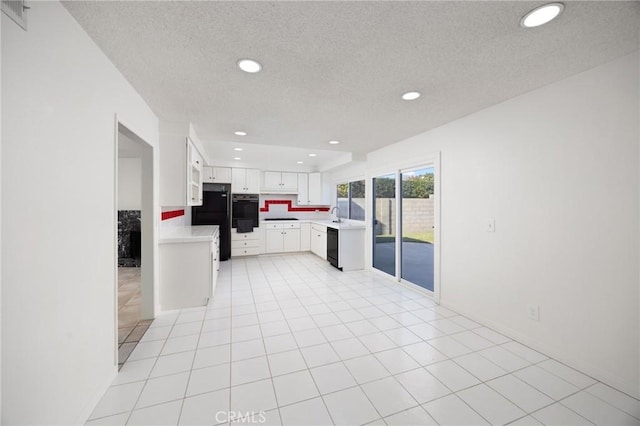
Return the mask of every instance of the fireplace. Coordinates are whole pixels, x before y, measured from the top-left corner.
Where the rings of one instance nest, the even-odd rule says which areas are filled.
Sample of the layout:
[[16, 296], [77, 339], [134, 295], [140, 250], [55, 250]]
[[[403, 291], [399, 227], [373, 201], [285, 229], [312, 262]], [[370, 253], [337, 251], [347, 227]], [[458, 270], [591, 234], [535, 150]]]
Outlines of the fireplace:
[[120, 210], [118, 213], [118, 266], [125, 267], [139, 267], [141, 258], [141, 228], [140, 224], [141, 212], [138, 210]]

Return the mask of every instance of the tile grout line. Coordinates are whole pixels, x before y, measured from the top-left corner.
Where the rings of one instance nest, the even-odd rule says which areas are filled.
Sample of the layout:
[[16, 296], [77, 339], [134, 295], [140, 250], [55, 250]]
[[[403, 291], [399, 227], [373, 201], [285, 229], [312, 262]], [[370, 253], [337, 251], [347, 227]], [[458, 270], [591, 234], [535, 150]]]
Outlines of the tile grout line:
[[[419, 294], [420, 297], [412, 298], [406, 298], [401, 291], [395, 291], [385, 292], [380, 294], [370, 293], [377, 289], [384, 289], [385, 285], [381, 284], [376, 281], [368, 282], [355, 280], [350, 276], [348, 277], [344, 276], [339, 278], [334, 274], [327, 274], [322, 276], [322, 279], [317, 280], [313, 280], [313, 286], [309, 285], [307, 277], [317, 277], [314, 271], [308, 267], [304, 266], [300, 268], [300, 262], [296, 259], [293, 261], [289, 260], [283, 260], [289, 272], [285, 275], [279, 274], [280, 279], [276, 280], [279, 284], [278, 287], [286, 287], [288, 293], [294, 297], [288, 297], [284, 300], [296, 300], [299, 305], [307, 312], [307, 316], [315, 324], [315, 328], [309, 329], [303, 329], [293, 332], [289, 325], [290, 321], [303, 317], [287, 318], [285, 315], [283, 320], [289, 329], [289, 333], [280, 333], [267, 337], [274, 337], [279, 335], [290, 334], [292, 335], [296, 344], [297, 351], [301, 353], [303, 348], [300, 347], [294, 333], [312, 330], [317, 330], [327, 341], [324, 343], [320, 343], [304, 347], [304, 348], [327, 344], [335, 351], [333, 343], [344, 339], [337, 339], [333, 341], [329, 340], [322, 329], [319, 325], [314, 315], [323, 315], [321, 314], [310, 314], [308, 307], [322, 304], [328, 307], [332, 315], [336, 316], [340, 323], [336, 324], [345, 327], [353, 336], [346, 339], [354, 338], [362, 345], [366, 348], [369, 354], [364, 356], [372, 355], [377, 360], [375, 354], [389, 350], [399, 349], [417, 363], [419, 367], [408, 371], [412, 371], [426, 368], [411, 355], [404, 350], [404, 347], [411, 345], [398, 345], [396, 341], [392, 339], [393, 343], [396, 345], [395, 348], [385, 349], [381, 351], [372, 352], [367, 346], [363, 344], [362, 337], [379, 332], [388, 338], [390, 337], [384, 331], [401, 329], [406, 330], [411, 333], [416, 334], [408, 328], [413, 325], [426, 324], [436, 328], [445, 335], [426, 340], [419, 335], [420, 341], [411, 344], [424, 342], [432, 346], [428, 341], [441, 337], [450, 337], [459, 344], [471, 350], [468, 354], [463, 354], [453, 357], [443, 354], [447, 359], [439, 362], [449, 361], [453, 361], [456, 366], [467, 372], [480, 381], [480, 384], [485, 384], [491, 389], [499, 394], [516, 407], [520, 408], [524, 413], [529, 413], [519, 419], [526, 417], [557, 403], [575, 413], [571, 408], [566, 406], [561, 402], [581, 392], [586, 392], [621, 413], [629, 414], [625, 411], [611, 404], [588, 391], [589, 389], [598, 384], [603, 383], [590, 377], [595, 382], [585, 387], [575, 385], [552, 371], [547, 370], [544, 366], [538, 365], [546, 361], [552, 360], [589, 378], [589, 376], [558, 361], [534, 350], [519, 342], [505, 337], [508, 341], [507, 342], [497, 343], [476, 332], [479, 328], [484, 328], [499, 335], [501, 334], [485, 326], [474, 321], [475, 324], [478, 324], [478, 327], [468, 328], [459, 324], [450, 318], [458, 317], [466, 319], [467, 318], [454, 312], [456, 311], [447, 310], [453, 314], [428, 321], [418, 317], [421, 322], [409, 325], [404, 325], [406, 323], [398, 322], [399, 327], [392, 329], [382, 330], [373, 324], [379, 331], [371, 333], [366, 333], [358, 335], [352, 332], [348, 325], [350, 323], [364, 320], [368, 321], [375, 318], [380, 318], [387, 317], [393, 320], [398, 321], [396, 317], [406, 313], [412, 314], [413, 311], [425, 309], [430, 309], [438, 315], [442, 315], [433, 309], [440, 306], [424, 306], [420, 308], [407, 308], [401, 304], [411, 302], [424, 296]], [[477, 377], [458, 362], [458, 358], [468, 355], [473, 354], [479, 355], [488, 362], [495, 365], [500, 366], [480, 352], [492, 347], [498, 347], [508, 352], [512, 355], [530, 364], [512, 371], [507, 371], [505, 374], [494, 377], [485, 381]], [[542, 394], [550, 397], [553, 402], [530, 413], [525, 410], [516, 404], [507, 397], [491, 387], [488, 382], [509, 375], [531, 387]], [[576, 388], [576, 391], [559, 399], [555, 399], [536, 387], [524, 381], [513, 374], [531, 367], [536, 366], [543, 369], [548, 374]], [[390, 302], [382, 304], [387, 305], [396, 304], [401, 311], [391, 313], [380, 310], [383, 314], [373, 317], [369, 317], [362, 314], [361, 309], [367, 309], [364, 306], [356, 307], [349, 302], [351, 300], [362, 299], [368, 303], [373, 307], [378, 308], [376, 302], [372, 302], [368, 299], [377, 297], [382, 297]], [[266, 349], [265, 337], [262, 333], [262, 322], [258, 314], [256, 298], [256, 293], [254, 293], [254, 285], [257, 286], [262, 283], [262, 280], [253, 284], [250, 277], [249, 270], [249, 266], [258, 266], [262, 271], [262, 275], [266, 277], [262, 262], [256, 258], [255, 265], [247, 265], [247, 262], [243, 260], [243, 268], [247, 276], [248, 287], [252, 297], [253, 301], [252, 305], [255, 310], [255, 314], [258, 319], [258, 328], [260, 332], [263, 346], [265, 350], [265, 356], [269, 370], [270, 377], [273, 383], [273, 377], [270, 365], [268, 361], [268, 355]], [[467, 332], [471, 332], [475, 335], [487, 340], [493, 344], [489, 347], [480, 349], [473, 349], [457, 339], [456, 336]], [[149, 381], [151, 380], [151, 374], [155, 368], [160, 357], [170, 337], [158, 340], [164, 340], [160, 349], [160, 353], [156, 357], [142, 358], [134, 361], [155, 358], [150, 372], [144, 380], [143, 386], [132, 408], [128, 413], [128, 421], [136, 409], [141, 397], [145, 390]], [[504, 346], [514, 342], [547, 358], [533, 362], [523, 358], [519, 354], [514, 352], [509, 348]], [[431, 324], [433, 321], [449, 320], [466, 330], [463, 330], [448, 334], [443, 330], [439, 329], [436, 325]], [[267, 278], [265, 284], [269, 285], [270, 293], [273, 298], [273, 302], [263, 302], [269, 298], [260, 298], [262, 304], [269, 303], [276, 303], [280, 308], [279, 312], [285, 313], [279, 301], [278, 292], [274, 293], [272, 285]], [[204, 330], [204, 322], [208, 320], [205, 313], [198, 336], [198, 340], [196, 344], [196, 348], [189, 373], [199, 369], [194, 369], [196, 352], [200, 349], [199, 344], [201, 336]], [[345, 321], [336, 313], [349, 311], [352, 310], [360, 315], [363, 319]], [[233, 321], [233, 314], [232, 310], [234, 305], [233, 300], [233, 290], [232, 292], [233, 281], [231, 277], [229, 286], [230, 288], [229, 297], [231, 300], [229, 307], [229, 318]], [[338, 301], [343, 302], [351, 308], [341, 309], [335, 311], [328, 306]], [[320, 394], [316, 381], [311, 373], [311, 369], [303, 355], [304, 362], [307, 368], [299, 371], [307, 371], [311, 376], [321, 398], [324, 396]], [[345, 364], [345, 360], [339, 357], [339, 361], [318, 366], [313, 368], [318, 368], [327, 365], [335, 364], [339, 363], [345, 367], [350, 374], [352, 378], [354, 378], [350, 370]], [[366, 296], [353, 297], [362, 286], [369, 289]], [[178, 318], [182, 313], [182, 309], [178, 314], [171, 324], [171, 328], [169, 332], [169, 337], [178, 323]], [[358, 382], [354, 380], [357, 385], [352, 388], [359, 387], [379, 415], [380, 413], [377, 408], [371, 401]], [[465, 400], [456, 394], [472, 387], [479, 386], [475, 384], [447, 395], [455, 395], [463, 401], [467, 405]], [[312, 298], [322, 301], [308, 305], [303, 302], [305, 298]], [[392, 377], [398, 382], [395, 373], [390, 376], [363, 383], [366, 384]], [[281, 420], [282, 420], [280, 409], [275, 392], [275, 384], [273, 389]], [[323, 284], [325, 290], [329, 290], [329, 292], [317, 292], [322, 286], [316, 284]], [[281, 267], [277, 262], [270, 262], [277, 269]], [[179, 372], [162, 376], [154, 377], [153, 379], [175, 374], [180, 374], [184, 372]], [[345, 288], [343, 291], [335, 291], [339, 285]], [[398, 384], [413, 397], [410, 392], [406, 389], [402, 383]], [[175, 401], [174, 400], [156, 404], [149, 406], [149, 407]], [[189, 383], [188, 379], [185, 395], [182, 399], [184, 404], [184, 399], [186, 399], [186, 393]], [[229, 333], [233, 333], [233, 322], [229, 329]], [[414, 407], [399, 411], [398, 413], [414, 409]], [[331, 418], [331, 415], [325, 402], [325, 408]], [[304, 270], [309, 271], [309, 274], [299, 273]], [[331, 279], [340, 284], [330, 284]], [[230, 267], [230, 276], [235, 268]], [[265, 312], [277, 311], [277, 309], [262, 311]], [[287, 406], [299, 403], [304, 401], [299, 401], [294, 403], [286, 405]], [[234, 342], [230, 341], [230, 351]], [[383, 365], [386, 371], [391, 373], [385, 365]], [[232, 362], [232, 356], [230, 352], [230, 365]], [[346, 388], [334, 392], [339, 392], [350, 388]], [[302, 294], [301, 290], [304, 291], [304, 297], [298, 294]], [[104, 417], [120, 414], [115, 413]], [[276, 322], [272, 320], [264, 323]], [[182, 410], [182, 406], [179, 413], [181, 416]], [[213, 345], [212, 347], [222, 346], [220, 345]], [[433, 347], [436, 351], [440, 352], [437, 348]], [[323, 269], [328, 272], [328, 267]], [[280, 256], [275, 259], [283, 259]], [[249, 339], [241, 341], [248, 341], [254, 339]], [[188, 352], [186, 351], [181, 351], [176, 353]], [[230, 388], [232, 387], [230, 376]], [[423, 406], [419, 402], [417, 406]], [[483, 416], [477, 413], [482, 419]], [[279, 351], [274, 353], [279, 353], [284, 351]], [[354, 356], [352, 359], [359, 358]], [[333, 325], [323, 326], [330, 327]], [[510, 422], [519, 420], [515, 419]], [[363, 302], [355, 302], [359, 304]], [[205, 312], [209, 310], [205, 308]], [[149, 340], [151, 342], [157, 340]], [[287, 309], [294, 309], [292, 308], [284, 308]], [[179, 337], [186, 337], [184, 336], [176, 336]], [[427, 364], [432, 365], [437, 363]], [[402, 371], [397, 374], [402, 374]], [[611, 389], [620, 392], [613, 388]], [[441, 398], [436, 398], [434, 401]], [[475, 412], [472, 407], [469, 407]], [[145, 332], [149, 330], [150, 326]], [[579, 413], [575, 412], [582, 417]], [[388, 416], [397, 414], [395, 413]], [[418, 305], [422, 305], [416, 302]], [[126, 364], [129, 360], [123, 364]], [[123, 383], [123, 385], [129, 383]], [[333, 393], [331, 392], [325, 395]], [[439, 381], [436, 377], [435, 379]], [[448, 388], [445, 384], [444, 386]]]

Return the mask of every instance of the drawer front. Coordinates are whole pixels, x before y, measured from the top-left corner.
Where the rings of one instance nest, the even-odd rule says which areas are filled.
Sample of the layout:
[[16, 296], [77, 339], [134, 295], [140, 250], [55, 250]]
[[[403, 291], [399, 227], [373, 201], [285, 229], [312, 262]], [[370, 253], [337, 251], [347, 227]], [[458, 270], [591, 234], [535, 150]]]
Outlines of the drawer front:
[[254, 240], [259, 240], [260, 236], [258, 232], [242, 233], [237, 233], [234, 229], [231, 234], [231, 237], [232, 241]]
[[234, 257], [250, 256], [259, 254], [259, 248], [257, 247], [249, 247], [245, 248], [232, 248], [231, 256]]
[[239, 248], [244, 248], [251, 247], [251, 248], [255, 247], [259, 248], [260, 246], [260, 240], [245, 240], [243, 241], [232, 241], [232, 249]]
[[284, 225], [283, 224], [269, 223], [270, 224], [263, 225], [267, 230], [272, 229], [283, 229]]
[[283, 225], [284, 229], [300, 229], [300, 223], [288, 223]]
[[327, 228], [326, 226], [316, 225], [312, 225], [312, 230], [318, 232], [326, 233], [327, 232]]

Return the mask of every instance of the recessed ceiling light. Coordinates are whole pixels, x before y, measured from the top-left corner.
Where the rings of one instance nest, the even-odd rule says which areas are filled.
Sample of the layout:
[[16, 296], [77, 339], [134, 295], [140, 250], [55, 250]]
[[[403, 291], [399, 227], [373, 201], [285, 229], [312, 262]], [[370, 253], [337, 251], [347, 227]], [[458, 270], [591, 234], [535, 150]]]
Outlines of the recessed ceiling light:
[[310, 153], [309, 155], [308, 153], [309, 157], [315, 157], [318, 155], [314, 153]]
[[245, 136], [248, 134], [245, 132], [241, 131], [237, 131], [233, 133], [236, 135], [241, 136]]
[[525, 28], [531, 28], [540, 26], [545, 24], [556, 18], [564, 9], [564, 4], [556, 2], [557, 3], [550, 3], [537, 7], [525, 15], [520, 21], [520, 25]]
[[421, 95], [421, 93], [416, 91], [411, 91], [403, 94], [402, 97], [403, 100], [414, 100], [420, 97]]
[[234, 157], [234, 160], [241, 160], [241, 158], [239, 157]]
[[243, 151], [243, 148], [237, 147], [233, 149], [236, 151]]
[[334, 145], [335, 145], [340, 143], [341, 142], [336, 140], [332, 140], [327, 143]]
[[297, 164], [303, 164], [303, 161], [297, 161]]
[[262, 67], [262, 65], [258, 62], [254, 60], [250, 59], [240, 59], [237, 63], [238, 67], [242, 70], [248, 73], [256, 73], [261, 71]]

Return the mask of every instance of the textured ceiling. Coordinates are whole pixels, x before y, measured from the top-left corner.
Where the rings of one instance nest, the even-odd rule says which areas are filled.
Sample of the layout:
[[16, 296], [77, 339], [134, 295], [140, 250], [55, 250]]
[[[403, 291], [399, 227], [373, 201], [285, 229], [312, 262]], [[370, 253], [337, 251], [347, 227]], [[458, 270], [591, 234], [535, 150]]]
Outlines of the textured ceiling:
[[[161, 118], [191, 121], [203, 140], [291, 146], [352, 152], [358, 156], [639, 49], [639, 2], [566, 2], [565, 11], [558, 19], [542, 27], [525, 30], [519, 26], [520, 17], [541, 2], [360, 2], [89, 2], [65, 2], [65, 6]], [[257, 59], [264, 65], [261, 74], [247, 74], [237, 70], [236, 60], [247, 57]], [[401, 101], [400, 95], [407, 90], [420, 90], [424, 95], [414, 102]], [[238, 129], [250, 133], [245, 138], [232, 135]], [[343, 142], [338, 147], [326, 144], [332, 138]]]

